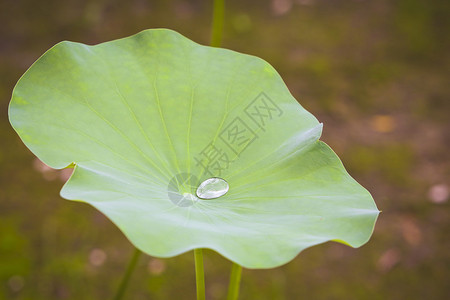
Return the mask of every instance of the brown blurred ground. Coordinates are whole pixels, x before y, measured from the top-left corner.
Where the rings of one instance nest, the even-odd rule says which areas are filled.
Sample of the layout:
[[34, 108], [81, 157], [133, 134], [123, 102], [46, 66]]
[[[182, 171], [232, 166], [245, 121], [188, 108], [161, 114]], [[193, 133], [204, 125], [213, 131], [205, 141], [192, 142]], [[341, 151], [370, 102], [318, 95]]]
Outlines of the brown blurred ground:
[[[450, 60], [450, 1], [400, 0], [396, 1], [314, 0], [236, 1], [228, 1], [224, 39], [224, 47], [265, 58], [278, 70], [299, 102], [324, 123], [323, 139], [337, 152], [352, 175], [371, 191], [382, 213], [370, 242], [358, 250], [334, 243], [329, 243], [306, 250], [290, 263], [275, 270], [244, 270], [241, 299], [448, 299], [450, 292], [450, 223], [449, 200], [450, 179], [449, 146], [450, 86], [449, 82]], [[7, 107], [14, 84], [28, 67], [46, 50], [61, 40], [97, 43], [130, 35], [147, 28], [168, 27], [202, 44], [209, 43], [210, 1], [33, 1], [1, 0], [0, 7], [0, 299], [109, 299], [113, 293], [132, 250], [131, 245], [107, 219], [87, 205], [62, 200], [58, 195], [66, 174], [50, 170], [39, 164], [11, 129], [7, 117]], [[128, 293], [129, 299], [195, 299], [195, 288], [192, 252], [171, 259], [141, 258]], [[230, 264], [216, 253], [208, 252], [205, 260], [208, 299], [224, 299]]]

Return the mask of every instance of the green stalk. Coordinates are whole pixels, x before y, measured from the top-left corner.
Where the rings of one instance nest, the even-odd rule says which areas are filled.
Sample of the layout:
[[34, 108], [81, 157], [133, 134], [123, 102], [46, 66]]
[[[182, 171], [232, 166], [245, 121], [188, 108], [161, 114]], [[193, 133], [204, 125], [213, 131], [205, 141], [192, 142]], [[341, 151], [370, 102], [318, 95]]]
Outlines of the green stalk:
[[212, 29], [210, 46], [215, 47], [220, 47], [222, 39], [223, 26], [224, 22], [225, 0], [214, 0]]
[[[222, 39], [222, 35], [224, 20], [225, 0], [214, 0], [213, 13], [213, 17], [211, 37], [210, 46], [215, 47], [220, 47]], [[202, 249], [194, 249], [195, 267], [196, 280], [197, 300], [205, 300], [205, 287], [204, 270]]]
[[129, 263], [126, 271], [115, 296], [113, 299], [118, 300], [122, 299], [124, 294], [127, 287], [133, 271], [138, 261], [138, 259], [141, 253], [141, 251], [136, 248], [135, 248], [134, 252]]
[[231, 271], [229, 286], [228, 291], [227, 300], [237, 300], [239, 295], [239, 290], [242, 271], [242, 267], [239, 265], [235, 263], [233, 263]]
[[194, 249], [195, 266], [196, 280], [197, 296], [197, 300], [205, 300], [205, 284], [204, 275], [203, 258], [202, 249]]

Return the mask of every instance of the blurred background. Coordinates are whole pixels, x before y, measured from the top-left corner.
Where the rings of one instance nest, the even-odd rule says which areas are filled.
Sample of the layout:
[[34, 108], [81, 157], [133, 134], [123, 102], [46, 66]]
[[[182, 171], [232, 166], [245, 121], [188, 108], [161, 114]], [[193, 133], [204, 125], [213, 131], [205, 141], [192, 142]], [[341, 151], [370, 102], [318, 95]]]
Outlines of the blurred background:
[[[323, 140], [336, 151], [351, 174], [372, 193], [382, 213], [370, 242], [358, 250], [332, 242], [307, 249], [290, 263], [272, 270], [244, 270], [241, 288], [241, 299], [450, 299], [450, 221], [449, 200], [450, 178], [450, 54], [450, 1], [395, 0], [258, 0], [248, 1], [228, 0], [226, 6], [223, 47], [258, 56], [268, 61], [279, 71], [295, 98], [324, 124]], [[210, 1], [161, 1], [139, 0], [122, 1], [88, 0], [0, 0], [0, 299], [110, 299], [114, 293], [133, 250], [131, 245], [114, 225], [89, 205], [67, 201], [59, 198], [59, 190], [70, 173], [50, 169], [36, 160], [21, 142], [8, 123], [7, 108], [14, 85], [27, 68], [47, 49], [64, 39], [93, 44], [131, 35], [148, 28], [164, 27], [173, 29], [201, 44], [209, 44], [212, 5]], [[170, 259], [163, 259], [141, 256], [125, 299], [195, 299], [194, 254], [187, 253]], [[215, 252], [207, 251], [205, 259], [207, 299], [225, 299], [230, 263]]]

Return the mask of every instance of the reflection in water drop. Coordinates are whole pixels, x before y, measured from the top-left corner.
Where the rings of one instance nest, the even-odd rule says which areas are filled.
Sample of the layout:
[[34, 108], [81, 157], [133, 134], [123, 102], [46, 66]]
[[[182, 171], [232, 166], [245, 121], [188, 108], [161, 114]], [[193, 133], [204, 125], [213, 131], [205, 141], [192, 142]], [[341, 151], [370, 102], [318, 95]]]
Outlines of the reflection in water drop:
[[228, 183], [224, 180], [220, 178], [213, 177], [206, 180], [201, 183], [198, 188], [196, 192], [197, 196], [202, 199], [214, 199], [220, 197], [224, 195], [228, 192], [229, 188], [229, 187]]

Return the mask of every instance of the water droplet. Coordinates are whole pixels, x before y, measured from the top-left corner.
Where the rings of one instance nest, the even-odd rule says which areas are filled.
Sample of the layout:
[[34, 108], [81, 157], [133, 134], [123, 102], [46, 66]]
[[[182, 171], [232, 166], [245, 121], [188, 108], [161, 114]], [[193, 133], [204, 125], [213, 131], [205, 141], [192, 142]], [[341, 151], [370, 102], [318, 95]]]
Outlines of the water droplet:
[[215, 177], [207, 179], [201, 183], [197, 189], [196, 193], [199, 198], [204, 199], [214, 199], [220, 197], [224, 195], [228, 192], [229, 188], [229, 186], [227, 182], [220, 178]]

